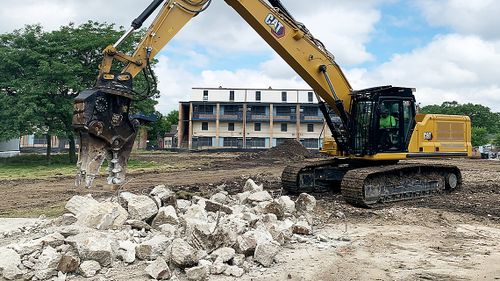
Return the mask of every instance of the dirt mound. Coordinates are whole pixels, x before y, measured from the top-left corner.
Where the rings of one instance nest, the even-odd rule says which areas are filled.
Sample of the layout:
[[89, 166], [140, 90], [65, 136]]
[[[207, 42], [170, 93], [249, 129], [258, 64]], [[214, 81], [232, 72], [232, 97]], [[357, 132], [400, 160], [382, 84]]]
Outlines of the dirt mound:
[[308, 158], [313, 156], [313, 154], [299, 142], [295, 140], [285, 140], [284, 142], [277, 146], [262, 152], [243, 154], [238, 157], [239, 160], [256, 159], [274, 159], [279, 160], [288, 159], [292, 160]]

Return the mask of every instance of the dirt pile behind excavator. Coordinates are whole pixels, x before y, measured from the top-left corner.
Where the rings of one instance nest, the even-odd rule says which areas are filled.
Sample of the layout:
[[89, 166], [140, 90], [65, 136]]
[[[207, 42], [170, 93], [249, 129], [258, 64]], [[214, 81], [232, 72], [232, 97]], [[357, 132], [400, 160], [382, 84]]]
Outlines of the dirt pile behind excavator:
[[238, 157], [239, 160], [257, 159], [261, 159], [292, 160], [296, 160], [313, 157], [313, 154], [299, 142], [295, 140], [287, 140], [277, 146], [272, 148], [261, 152], [244, 154]]

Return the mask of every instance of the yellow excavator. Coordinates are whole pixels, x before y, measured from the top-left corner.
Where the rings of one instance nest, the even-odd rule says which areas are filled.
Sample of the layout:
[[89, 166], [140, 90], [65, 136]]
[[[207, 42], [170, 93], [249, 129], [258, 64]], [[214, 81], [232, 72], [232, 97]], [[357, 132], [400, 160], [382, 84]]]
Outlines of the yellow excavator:
[[[314, 37], [305, 25], [295, 20], [279, 0], [225, 0], [314, 90], [331, 137], [324, 140], [323, 152], [333, 156], [329, 160], [299, 163], [286, 167], [282, 175], [283, 188], [291, 193], [324, 191], [340, 184], [342, 194], [346, 201], [352, 204], [366, 207], [381, 203], [417, 198], [454, 190], [461, 186], [461, 172], [456, 166], [441, 164], [424, 164], [413, 161], [397, 162], [404, 159], [438, 157], [462, 157], [471, 156], [471, 122], [467, 116], [427, 115], [417, 114], [413, 88], [384, 86], [354, 91], [333, 56], [319, 39]], [[124, 182], [127, 163], [140, 121], [129, 116], [131, 101], [145, 97], [134, 91], [132, 84], [134, 77], [143, 72], [149, 83], [155, 83], [151, 70], [150, 62], [161, 49], [194, 17], [205, 11], [211, 5], [211, 0], [154, 0], [132, 24], [131, 28], [114, 44], [105, 48], [95, 87], [80, 93], [74, 104], [73, 126], [80, 138], [77, 185], [91, 186], [104, 160], [108, 160], [108, 184], [119, 185]], [[159, 8], [159, 12], [133, 53], [129, 55], [121, 52], [119, 46]], [[116, 61], [123, 63], [123, 71], [113, 73], [112, 68]]]

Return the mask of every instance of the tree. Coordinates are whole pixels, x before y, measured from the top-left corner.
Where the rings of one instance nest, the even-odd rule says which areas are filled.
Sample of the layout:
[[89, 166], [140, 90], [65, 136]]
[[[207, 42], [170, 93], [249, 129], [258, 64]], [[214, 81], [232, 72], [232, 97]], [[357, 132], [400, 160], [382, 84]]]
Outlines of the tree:
[[485, 128], [477, 127], [472, 127], [472, 145], [474, 146], [478, 146], [485, 145], [489, 143], [488, 133], [486, 129]]
[[[70, 145], [70, 161], [75, 162], [75, 138], [71, 124], [73, 108], [73, 99], [80, 91], [94, 86], [98, 71], [98, 67], [102, 59], [101, 50], [106, 46], [116, 41], [124, 32], [123, 28], [118, 29], [112, 24], [103, 24], [90, 21], [79, 26], [70, 24], [52, 32], [44, 32], [41, 26], [37, 25], [27, 26], [23, 29], [6, 34], [0, 35], [0, 88], [15, 93], [13, 98], [6, 94], [0, 95], [0, 102], [5, 102], [5, 107], [10, 109], [2, 112], [0, 116], [7, 115], [11, 117], [12, 122], [0, 121], [0, 138], [5, 138], [27, 134], [37, 133], [46, 135], [48, 141], [47, 156], [50, 160], [50, 140], [52, 135], [68, 138]], [[145, 99], [134, 104], [133, 112], [137, 110], [153, 112], [156, 102], [152, 99]], [[126, 52], [132, 50], [134, 43], [141, 37], [142, 33], [136, 33], [130, 39], [126, 41], [121, 49]], [[144, 79], [139, 78], [133, 82], [140, 88], [145, 84]], [[159, 92], [154, 92], [155, 98]]]
[[500, 133], [498, 134], [496, 134], [493, 140], [492, 144], [499, 148], [500, 148]]
[[157, 111], [158, 121], [154, 122], [148, 126], [148, 138], [150, 142], [156, 144], [158, 138], [163, 138], [171, 131], [172, 125], [178, 124], [179, 114], [178, 110], [172, 110], [169, 114], [165, 116], [158, 112]]

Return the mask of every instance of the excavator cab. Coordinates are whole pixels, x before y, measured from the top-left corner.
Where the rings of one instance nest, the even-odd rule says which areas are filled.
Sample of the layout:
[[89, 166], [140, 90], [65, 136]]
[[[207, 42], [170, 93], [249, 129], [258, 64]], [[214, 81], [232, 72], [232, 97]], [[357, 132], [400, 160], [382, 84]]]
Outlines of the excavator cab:
[[388, 86], [367, 89], [353, 92], [351, 110], [352, 114], [351, 135], [351, 154], [358, 156], [373, 155], [379, 153], [399, 153], [408, 152], [408, 146], [415, 123], [415, 98], [413, 93], [413, 89]]

